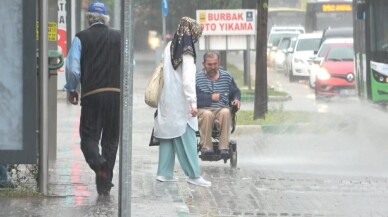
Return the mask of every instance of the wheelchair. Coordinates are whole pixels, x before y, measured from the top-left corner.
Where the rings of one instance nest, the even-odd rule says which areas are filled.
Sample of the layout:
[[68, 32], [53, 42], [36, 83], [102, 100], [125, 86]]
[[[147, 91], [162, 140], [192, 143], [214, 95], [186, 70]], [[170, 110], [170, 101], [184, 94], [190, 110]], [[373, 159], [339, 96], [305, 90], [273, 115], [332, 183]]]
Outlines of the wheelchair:
[[[202, 145], [200, 143], [200, 135], [199, 131], [196, 132], [197, 140], [197, 150], [199, 154], [199, 158], [203, 161], [218, 161], [223, 160], [225, 164], [229, 160], [231, 168], [236, 168], [237, 164], [237, 142], [234, 140], [230, 140], [229, 143], [229, 156], [227, 157], [221, 157], [220, 152], [218, 148], [219, 144], [219, 131], [215, 125], [215, 123], [213, 126], [212, 135], [213, 153], [209, 155], [202, 155], [201, 152]], [[236, 114], [238, 110], [236, 106], [231, 106], [231, 114], [232, 118], [231, 135], [234, 131], [236, 126], [237, 117]]]

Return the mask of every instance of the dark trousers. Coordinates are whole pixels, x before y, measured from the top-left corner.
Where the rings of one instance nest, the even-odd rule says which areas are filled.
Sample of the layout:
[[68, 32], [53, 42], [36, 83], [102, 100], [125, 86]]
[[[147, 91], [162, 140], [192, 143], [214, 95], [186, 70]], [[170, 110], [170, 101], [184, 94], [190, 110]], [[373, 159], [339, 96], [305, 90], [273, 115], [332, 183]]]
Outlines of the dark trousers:
[[[81, 149], [84, 155], [86, 161], [92, 169], [96, 172], [100, 169], [103, 164], [107, 163], [109, 179], [112, 182], [113, 174], [113, 170], [115, 163], [119, 140], [119, 136], [120, 128], [119, 130], [120, 110], [120, 93], [112, 92], [103, 92], [87, 96], [81, 100], [81, 107], [82, 105], [80, 125]], [[100, 152], [99, 143], [101, 146], [101, 155]]]

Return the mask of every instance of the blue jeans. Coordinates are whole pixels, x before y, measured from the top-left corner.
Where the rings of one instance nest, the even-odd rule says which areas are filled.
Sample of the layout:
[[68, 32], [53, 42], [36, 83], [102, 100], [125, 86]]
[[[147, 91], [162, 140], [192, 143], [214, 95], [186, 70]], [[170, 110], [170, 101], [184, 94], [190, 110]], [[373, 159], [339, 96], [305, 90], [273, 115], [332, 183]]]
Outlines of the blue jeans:
[[9, 181], [8, 178], [8, 169], [6, 164], [0, 164], [0, 182], [5, 182]]

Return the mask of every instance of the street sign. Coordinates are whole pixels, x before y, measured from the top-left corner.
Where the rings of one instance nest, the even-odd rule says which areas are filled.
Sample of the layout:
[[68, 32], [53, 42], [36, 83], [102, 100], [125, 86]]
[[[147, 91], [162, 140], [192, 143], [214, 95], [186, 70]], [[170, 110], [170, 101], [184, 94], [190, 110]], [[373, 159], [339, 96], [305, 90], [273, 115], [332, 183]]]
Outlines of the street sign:
[[199, 40], [199, 50], [250, 50], [255, 48], [256, 22], [256, 11], [251, 9], [239, 9], [235, 10], [196, 10], [196, 19], [203, 27], [202, 37]]
[[197, 21], [204, 27], [202, 34], [203, 36], [210, 35], [256, 35], [256, 27], [255, 10], [249, 9], [243, 10], [196, 10], [197, 17]]
[[163, 16], [167, 16], [168, 12], [168, 0], [162, 0], [161, 5], [162, 12]]

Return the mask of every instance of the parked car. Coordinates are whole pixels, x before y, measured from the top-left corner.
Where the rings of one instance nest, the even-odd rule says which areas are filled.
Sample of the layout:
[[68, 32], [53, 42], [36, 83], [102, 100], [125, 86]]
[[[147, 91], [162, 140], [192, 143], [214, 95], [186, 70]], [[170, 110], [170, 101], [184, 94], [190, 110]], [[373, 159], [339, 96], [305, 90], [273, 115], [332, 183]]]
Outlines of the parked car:
[[319, 45], [320, 47], [323, 43], [323, 42], [327, 40], [327, 39], [336, 38], [353, 38], [353, 28], [351, 27], [332, 28], [331, 28], [330, 27], [326, 29], [323, 32], [320, 44]]
[[316, 72], [315, 95], [316, 99], [319, 99], [323, 97], [338, 96], [347, 96], [356, 94], [355, 84], [354, 63], [354, 54], [353, 43], [329, 43], [327, 48]]
[[269, 34], [276, 32], [294, 31], [299, 31], [301, 33], [305, 33], [305, 29], [304, 27], [300, 25], [296, 26], [279, 26], [276, 25], [272, 26], [269, 32]]
[[353, 38], [329, 38], [323, 42], [319, 49], [314, 56], [307, 60], [308, 64], [309, 79], [309, 84], [310, 88], [315, 88], [316, 76], [317, 71], [319, 71], [321, 62], [325, 55], [327, 50], [330, 46], [332, 44], [345, 43], [349, 43], [353, 44]]
[[273, 65], [274, 71], [279, 72], [285, 72], [287, 69], [287, 59], [289, 54], [293, 51], [297, 38], [298, 37], [292, 36], [284, 36], [286, 37], [282, 37], [278, 45], [276, 52], [275, 52], [272, 65]]
[[309, 66], [308, 60], [314, 56], [314, 51], [318, 50], [322, 35], [322, 33], [307, 33], [298, 35], [295, 45], [292, 49], [288, 51], [286, 60], [286, 64], [287, 68], [286, 67], [285, 74], [289, 76], [289, 81], [292, 82], [298, 78], [308, 78], [310, 75], [308, 68]]
[[267, 55], [267, 64], [270, 68], [273, 64], [274, 60], [274, 56], [277, 50], [277, 47], [279, 43], [281, 38], [289, 36], [294, 37], [302, 33], [299, 31], [289, 31], [279, 32], [275, 31], [277, 32], [273, 32], [268, 36]]

